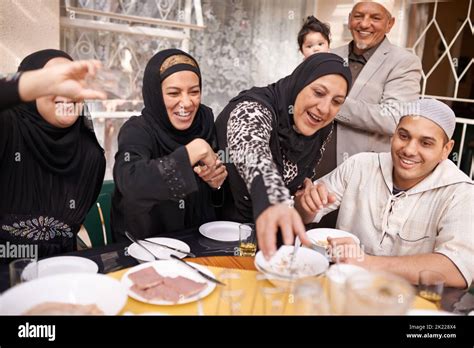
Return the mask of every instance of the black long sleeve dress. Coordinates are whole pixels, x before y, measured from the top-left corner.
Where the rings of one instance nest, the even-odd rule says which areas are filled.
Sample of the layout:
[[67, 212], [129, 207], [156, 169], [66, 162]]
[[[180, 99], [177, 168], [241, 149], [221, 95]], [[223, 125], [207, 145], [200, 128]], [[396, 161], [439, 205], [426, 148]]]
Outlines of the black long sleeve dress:
[[18, 73], [4, 78], [0, 78], [0, 111], [4, 110], [10, 107], [20, 103], [21, 101], [19, 93], [19, 80], [20, 74]]
[[[66, 128], [57, 128], [45, 121], [39, 112], [35, 101], [17, 105], [0, 113], [0, 245], [4, 245], [5, 249], [13, 250], [12, 246], [29, 244], [37, 248], [39, 258], [76, 250], [76, 235], [90, 208], [97, 198], [101, 188], [105, 171], [105, 157], [92, 129], [92, 123], [84, 111], [74, 124]], [[24, 71], [42, 68], [51, 59], [60, 57], [72, 60], [65, 52], [54, 50], [44, 50], [31, 54], [22, 61], [19, 70]], [[0, 263], [9, 262], [10, 258], [0, 258]], [[10, 255], [15, 258], [21, 255]]]
[[139, 117], [133, 117], [122, 126], [118, 140], [118, 151], [115, 157], [114, 175], [115, 187], [112, 208], [112, 229], [117, 240], [124, 240], [125, 230], [137, 237], [143, 238], [199, 226], [216, 218], [212, 198], [212, 189], [195, 174], [189, 162], [187, 151], [184, 145], [179, 147], [167, 155], [146, 129]]
[[125, 240], [125, 230], [139, 238], [143, 238], [172, 232], [198, 226], [202, 224], [217, 219], [213, 201], [213, 189], [195, 174], [191, 165], [185, 145], [197, 138], [204, 139], [212, 148], [217, 146], [212, 110], [200, 103], [191, 125], [187, 129], [177, 130], [170, 121], [163, 98], [161, 84], [168, 76], [181, 71], [191, 71], [197, 75], [201, 87], [201, 76], [199, 68], [194, 58], [182, 51], [175, 49], [169, 49], [157, 53], [148, 63], [144, 73], [143, 88], [144, 109], [141, 116], [132, 118], [123, 125], [118, 138], [118, 151], [115, 158], [114, 174], [115, 188], [112, 206], [112, 230], [117, 240]]

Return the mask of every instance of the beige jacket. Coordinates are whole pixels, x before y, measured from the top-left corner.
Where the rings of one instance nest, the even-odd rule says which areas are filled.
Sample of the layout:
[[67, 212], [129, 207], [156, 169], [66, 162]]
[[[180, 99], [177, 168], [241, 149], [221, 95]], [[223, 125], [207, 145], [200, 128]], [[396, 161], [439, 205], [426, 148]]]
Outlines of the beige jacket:
[[[397, 103], [415, 100], [419, 98], [422, 67], [419, 58], [405, 49], [391, 44], [386, 37], [366, 64], [353, 85], [347, 98], [336, 118], [337, 123], [337, 161], [338, 165], [354, 154], [362, 152], [383, 152], [390, 151], [390, 139], [394, 132], [400, 117], [399, 113], [400, 109]], [[349, 46], [345, 45], [330, 51], [348, 60]]]
[[339, 207], [337, 228], [353, 233], [359, 237], [366, 253], [374, 255], [397, 256], [436, 252], [447, 256], [458, 268], [469, 285], [474, 275], [474, 183], [449, 160], [441, 162], [431, 174], [416, 186], [395, 196], [392, 193], [392, 161], [390, 153], [361, 153], [350, 158], [333, 171], [319, 180], [326, 184], [329, 191], [336, 194], [337, 200], [335, 204], [325, 209], [315, 217], [314, 222], [318, 222], [322, 216]]

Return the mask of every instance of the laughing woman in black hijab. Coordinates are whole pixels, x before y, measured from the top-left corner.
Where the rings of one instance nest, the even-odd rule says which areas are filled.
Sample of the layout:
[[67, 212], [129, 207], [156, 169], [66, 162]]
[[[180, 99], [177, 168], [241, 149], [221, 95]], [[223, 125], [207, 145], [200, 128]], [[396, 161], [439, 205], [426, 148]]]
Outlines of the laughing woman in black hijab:
[[219, 148], [228, 151], [232, 163], [227, 165], [229, 176], [228, 182], [234, 199], [234, 211], [229, 219], [244, 221], [256, 221], [258, 243], [266, 258], [275, 252], [277, 230], [281, 230], [285, 244], [292, 244], [295, 234], [299, 235], [302, 241], [306, 242], [304, 226], [300, 217], [293, 207], [291, 196], [295, 194], [306, 178], [313, 178], [316, 166], [321, 158], [326, 143], [332, 132], [333, 120], [344, 101], [351, 84], [351, 74], [341, 58], [331, 53], [319, 53], [308, 58], [296, 68], [292, 74], [266, 87], [258, 87], [242, 92], [229, 103], [216, 120]]
[[[54, 255], [76, 249], [76, 235], [88, 211], [100, 192], [105, 170], [105, 159], [103, 151], [97, 141], [89, 119], [79, 116], [83, 111], [79, 104], [70, 103], [64, 97], [48, 96], [3, 111], [0, 115], [0, 244], [32, 244], [38, 246], [39, 257]], [[26, 71], [69, 63], [73, 59], [64, 52], [56, 50], [42, 50], [27, 56], [22, 62], [18, 70]]]
[[157, 53], [148, 63], [144, 73], [143, 88], [144, 108], [140, 117], [132, 117], [122, 126], [118, 139], [118, 151], [115, 158], [114, 177], [116, 188], [113, 199], [112, 216], [112, 228], [116, 239], [123, 240], [126, 230], [138, 238], [170, 233], [192, 227], [197, 227], [201, 224], [215, 219], [212, 197], [213, 190], [218, 190], [227, 176], [226, 168], [221, 164], [213, 150], [216, 145], [214, 119], [211, 109], [201, 103], [201, 75], [197, 62], [185, 52], [175, 49], [169, 49]]

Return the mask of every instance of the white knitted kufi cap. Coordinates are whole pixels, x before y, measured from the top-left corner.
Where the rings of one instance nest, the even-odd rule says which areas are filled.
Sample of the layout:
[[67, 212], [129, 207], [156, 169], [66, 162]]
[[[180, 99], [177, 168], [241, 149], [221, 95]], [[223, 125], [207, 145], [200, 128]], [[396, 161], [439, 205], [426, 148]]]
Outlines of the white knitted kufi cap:
[[404, 116], [412, 115], [413, 116], [421, 116], [432, 121], [442, 128], [448, 137], [448, 139], [451, 139], [455, 129], [456, 123], [456, 118], [454, 113], [452, 109], [444, 103], [439, 101], [435, 99], [420, 99], [418, 101], [406, 104], [406, 107], [404, 107], [401, 115]]
[[354, 0], [354, 7], [357, 3], [364, 2], [373, 2], [377, 3], [381, 5], [393, 16], [395, 7], [395, 1], [393, 0], [377, 0], [373, 1], [369, 0]]

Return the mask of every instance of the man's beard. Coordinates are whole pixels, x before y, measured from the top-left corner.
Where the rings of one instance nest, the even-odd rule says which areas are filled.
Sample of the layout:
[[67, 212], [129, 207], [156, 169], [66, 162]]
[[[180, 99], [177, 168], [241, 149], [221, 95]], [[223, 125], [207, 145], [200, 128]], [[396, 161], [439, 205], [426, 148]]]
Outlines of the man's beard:
[[365, 43], [357, 42], [355, 42], [356, 46], [359, 50], [365, 50], [369, 48], [369, 45]]

